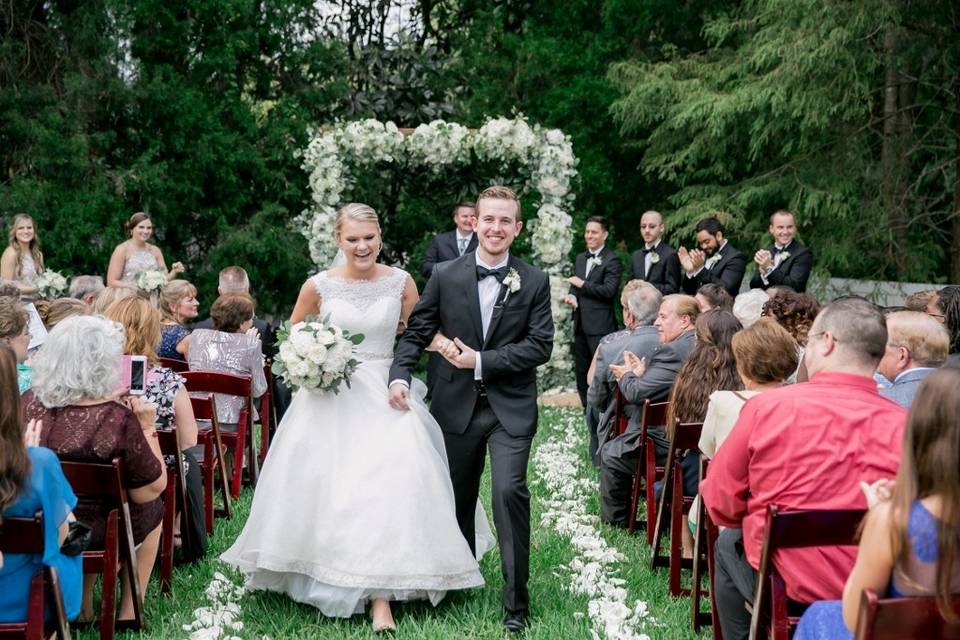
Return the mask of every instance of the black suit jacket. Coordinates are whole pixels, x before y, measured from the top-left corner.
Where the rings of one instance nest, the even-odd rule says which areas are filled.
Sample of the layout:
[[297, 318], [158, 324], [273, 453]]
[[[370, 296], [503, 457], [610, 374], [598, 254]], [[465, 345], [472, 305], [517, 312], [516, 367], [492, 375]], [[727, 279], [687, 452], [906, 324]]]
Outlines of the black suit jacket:
[[[277, 355], [276, 333], [275, 328], [266, 321], [260, 318], [255, 318], [252, 325], [260, 332], [262, 349], [262, 353], [267, 358], [272, 359]], [[208, 318], [192, 325], [190, 330], [201, 329], [214, 329], [212, 319]]]
[[720, 251], [721, 259], [710, 269], [703, 268], [694, 278], [683, 276], [683, 290], [690, 295], [695, 295], [701, 286], [710, 283], [719, 283], [735, 298], [739, 292], [746, 269], [747, 257], [728, 242]]
[[681, 268], [677, 251], [662, 240], [653, 251], [658, 255], [659, 261], [651, 265], [649, 274], [645, 274], [645, 255], [643, 250], [635, 251], [631, 256], [631, 264], [630, 275], [631, 279], [638, 279], [645, 280], [654, 286], [664, 295], [678, 293], [680, 289]]
[[[501, 286], [501, 295], [494, 309], [486, 339], [483, 335], [476, 272], [476, 253], [471, 252], [453, 261], [437, 265], [408, 321], [408, 325], [398, 342], [388, 380], [410, 380], [411, 370], [438, 330], [450, 338], [458, 337], [468, 346], [480, 352], [482, 363], [482, 382], [492, 409], [507, 432], [514, 436], [529, 436], [535, 433], [537, 425], [537, 396], [536, 367], [548, 361], [552, 352], [554, 331], [548, 276], [543, 272], [511, 255], [508, 266], [520, 275], [520, 289], [507, 295], [506, 286]], [[443, 431], [461, 435], [468, 428], [479, 391], [472, 369], [457, 369], [444, 359], [438, 362], [430, 409]]]
[[[457, 240], [456, 229], [436, 235], [433, 239], [420, 265], [420, 271], [425, 279], [429, 279], [436, 264], [456, 259], [460, 257]], [[478, 247], [477, 234], [474, 232], [464, 254], [472, 252]]]
[[[758, 270], [751, 280], [750, 287], [766, 289], [770, 286], [782, 285], [789, 286], [797, 292], [805, 292], [807, 284], [812, 267], [814, 258], [812, 250], [794, 239], [785, 249], [789, 254], [767, 277], [767, 283], [764, 283]], [[776, 247], [772, 244], [764, 248], [773, 255]]]
[[584, 251], [575, 258], [575, 275], [584, 280], [582, 287], [570, 287], [570, 293], [577, 297], [578, 305], [573, 314], [575, 330], [590, 336], [604, 336], [617, 330], [618, 327], [614, 311], [614, 305], [618, 295], [623, 268], [619, 257], [610, 248], [604, 247], [599, 255], [602, 261], [600, 265], [592, 268], [588, 277], [586, 273], [587, 260], [590, 254]]

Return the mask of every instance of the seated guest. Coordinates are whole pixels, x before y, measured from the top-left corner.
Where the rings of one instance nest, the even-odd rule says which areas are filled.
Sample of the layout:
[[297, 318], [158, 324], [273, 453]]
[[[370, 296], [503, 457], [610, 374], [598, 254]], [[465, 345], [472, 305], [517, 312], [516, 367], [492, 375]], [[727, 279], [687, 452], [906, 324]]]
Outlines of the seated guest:
[[805, 291], [813, 263], [814, 257], [810, 248], [802, 244], [795, 238], [796, 230], [794, 215], [786, 210], [778, 210], [770, 216], [769, 232], [774, 242], [767, 247], [756, 252], [754, 259], [758, 269], [750, 283], [751, 288], [766, 289], [771, 286], [785, 285], [800, 293]]
[[103, 315], [107, 308], [119, 300], [139, 295], [137, 289], [128, 287], [105, 287], [94, 299], [92, 304], [91, 313], [98, 315]]
[[80, 275], [72, 278], [70, 282], [69, 293], [70, 297], [81, 301], [90, 308], [96, 298], [105, 287], [102, 277], [93, 275]]
[[68, 317], [76, 315], [86, 315], [88, 312], [88, 306], [81, 301], [74, 298], [59, 298], [49, 302], [40, 316], [47, 330], [51, 330], [60, 322]]
[[[206, 548], [206, 532], [204, 521], [202, 477], [198, 461], [202, 456], [202, 449], [196, 450], [198, 430], [190, 399], [186, 390], [184, 378], [170, 369], [160, 366], [154, 347], [160, 340], [160, 313], [148, 300], [138, 296], [119, 301], [107, 309], [105, 316], [122, 324], [125, 334], [124, 353], [128, 355], [141, 355], [146, 357], [150, 368], [147, 375], [147, 383], [143, 398], [156, 406], [157, 428], [165, 430], [176, 428], [178, 442], [182, 450], [185, 463], [187, 496], [189, 501], [190, 547], [181, 549], [190, 560], [202, 557]], [[180, 534], [175, 532], [175, 539], [179, 540]]]
[[640, 230], [645, 246], [631, 255], [630, 270], [631, 278], [647, 281], [659, 290], [663, 296], [680, 292], [680, 265], [677, 251], [662, 240], [665, 229], [662, 216], [659, 212], [651, 210], [643, 213], [640, 220]]
[[[724, 528], [716, 545], [715, 589], [719, 620], [725, 639], [748, 638], [751, 617], [743, 604], [753, 600], [767, 506], [774, 503], [785, 509], [856, 509], [865, 506], [858, 481], [872, 482], [893, 475], [899, 465], [906, 413], [903, 408], [879, 396], [872, 374], [883, 355], [887, 340], [884, 316], [875, 306], [861, 299], [843, 299], [826, 306], [815, 320], [804, 356], [811, 381], [765, 392], [747, 401], [733, 429], [715, 455], [700, 491], [712, 521]], [[774, 556], [774, 564], [785, 582], [787, 597], [802, 603], [838, 598], [854, 560], [851, 550], [845, 547], [787, 549]]]
[[733, 308], [734, 300], [722, 285], [715, 283], [711, 283], [701, 286], [695, 296], [702, 313], [712, 310], [718, 309], [732, 312]]
[[930, 289], [932, 290], [925, 290], [914, 293], [907, 296], [904, 303], [904, 307], [906, 310], [922, 312], [927, 312], [928, 306], [931, 300], [936, 297], [938, 291]]
[[800, 347], [806, 346], [808, 333], [820, 309], [820, 304], [811, 296], [805, 293], [798, 293], [791, 291], [779, 291], [776, 295], [772, 296], [763, 309], [763, 315], [773, 318], [785, 329], [789, 332]]
[[946, 326], [950, 338], [949, 353], [946, 366], [960, 366], [960, 286], [954, 285], [948, 285], [938, 291], [936, 295], [928, 301], [927, 313]]
[[744, 327], [749, 327], [761, 317], [765, 305], [769, 299], [766, 293], [759, 289], [752, 289], [736, 296], [734, 300], [733, 308], [732, 312]]
[[[609, 364], [623, 364], [623, 351], [629, 351], [643, 358], [650, 358], [659, 343], [659, 333], [653, 325], [662, 299], [658, 290], [650, 283], [640, 280], [631, 280], [624, 288], [621, 299], [626, 330], [613, 333], [601, 340], [587, 377], [589, 386], [587, 396], [588, 408], [599, 417], [596, 430], [591, 432], [589, 452], [591, 459], [595, 458], [599, 446], [608, 440], [613, 427], [614, 403], [617, 383]], [[636, 405], [629, 405], [623, 408], [627, 414]]]
[[886, 320], [888, 335], [886, 350], [876, 370], [893, 384], [880, 390], [881, 395], [909, 409], [916, 393], [922, 381], [946, 361], [949, 338], [943, 326], [927, 314], [913, 311], [900, 311], [888, 315]]
[[5, 518], [31, 518], [40, 510], [43, 515], [44, 556], [6, 553], [0, 556], [0, 623], [22, 622], [27, 619], [28, 595], [32, 578], [43, 565], [55, 568], [58, 573], [67, 619], [74, 619], [80, 612], [82, 592], [82, 555], [67, 555], [61, 552], [61, 545], [67, 538], [69, 521], [74, 519], [72, 512], [78, 502], [65, 478], [57, 456], [48, 449], [36, 446], [40, 425], [32, 421], [27, 426], [27, 447], [24, 447], [24, 431], [21, 423], [20, 402], [16, 373], [16, 357], [10, 348], [0, 345], [0, 517]]
[[[75, 316], [62, 321], [48, 336], [46, 342], [35, 358], [33, 387], [24, 397], [24, 421], [34, 419], [42, 422], [40, 444], [54, 451], [61, 460], [108, 464], [116, 456], [122, 460], [128, 492], [139, 578], [144, 594], [157, 554], [163, 513], [162, 494], [167, 482], [165, 468], [155, 431], [156, 411], [153, 405], [131, 395], [121, 403], [114, 399], [120, 385], [119, 372], [123, 346], [123, 333], [112, 321], [96, 316]], [[76, 518], [93, 528], [91, 548], [103, 548], [107, 510], [100, 501], [81, 498], [75, 509]], [[93, 575], [85, 576], [82, 620], [93, 619]], [[119, 619], [131, 619], [134, 613], [132, 593], [124, 578]]]
[[[674, 293], [663, 298], [654, 324], [658, 331], [660, 344], [648, 362], [627, 351], [623, 352], [624, 366], [610, 365], [626, 402], [641, 406], [644, 401], [661, 402], [667, 399], [677, 374], [695, 344], [694, 325], [699, 314], [699, 307], [694, 297]], [[627, 523], [630, 490], [636, 459], [640, 452], [640, 418], [638, 410], [631, 420], [626, 432], [604, 444], [599, 453], [601, 468], [601, 517], [604, 522], [621, 526]], [[658, 454], [665, 457], [666, 447], [663, 426], [659, 429]]]
[[435, 235], [420, 264], [420, 272], [424, 279], [429, 279], [435, 265], [456, 259], [475, 250], [477, 246], [477, 238], [473, 228], [476, 221], [476, 209], [474, 203], [460, 202], [453, 207], [452, 216], [456, 229]]
[[187, 321], [197, 317], [199, 304], [196, 298], [197, 292], [195, 287], [186, 280], [175, 279], [168, 282], [162, 289], [159, 299], [159, 305], [162, 316], [161, 339], [157, 353], [159, 357], [185, 361], [189, 346], [188, 338], [190, 331], [186, 326]]
[[[243, 294], [250, 295], [251, 286], [247, 272], [241, 267], [237, 266], [229, 266], [219, 271], [218, 284], [218, 296], [229, 294]], [[263, 319], [255, 317], [252, 325], [260, 334], [264, 357], [271, 359], [275, 357], [277, 350], [275, 330], [271, 324]], [[193, 324], [192, 329], [214, 329], [212, 317]]]
[[[251, 378], [252, 396], [257, 399], [265, 393], [267, 385], [264, 373], [260, 340], [256, 330], [252, 328], [255, 306], [253, 299], [245, 294], [228, 294], [219, 297], [211, 308], [211, 316], [215, 329], [198, 329], [191, 335], [187, 360], [192, 371], [213, 371]], [[245, 403], [243, 398], [218, 394], [216, 398], [218, 419], [224, 430], [236, 429], [239, 413]]]
[[[706, 414], [710, 396], [713, 392], [724, 391], [736, 392], [743, 388], [736, 367], [731, 345], [732, 339], [741, 328], [740, 322], [729, 311], [713, 310], [699, 315], [696, 321], [696, 342], [678, 374], [670, 394], [667, 415], [667, 425], [664, 436], [667, 447], [677, 420], [683, 423], [702, 422]], [[680, 460], [683, 471], [683, 492], [685, 496], [696, 496], [699, 476], [699, 456], [691, 450]], [[692, 556], [693, 541], [688, 528], [684, 526], [682, 546], [685, 558]]]
[[689, 251], [682, 246], [677, 252], [684, 275], [682, 282], [683, 291], [693, 296], [704, 284], [715, 283], [721, 284], [732, 297], [736, 297], [740, 290], [746, 269], [747, 257], [726, 240], [724, 227], [717, 218], [711, 217], [701, 220], [696, 226], [696, 238], [699, 248]]
[[910, 412], [902, 450], [902, 460], [894, 482], [879, 480], [863, 487], [869, 509], [863, 528], [855, 563], [843, 590], [842, 599], [813, 603], [801, 618], [794, 639], [851, 638], [857, 624], [862, 592], [869, 588], [882, 597], [935, 596], [941, 617], [956, 624], [957, 616], [951, 605], [951, 595], [960, 593], [960, 559], [957, 555], [958, 535], [960, 531], [960, 460], [956, 454], [960, 436], [960, 423], [956, 418], [960, 410], [960, 371], [948, 368], [933, 373], [921, 384]]
[[19, 301], [19, 294], [15, 297], [0, 297], [0, 343], [12, 349], [16, 357], [16, 366], [20, 392], [21, 394], [30, 388], [32, 375], [30, 366], [26, 364], [30, 339], [28, 314]]

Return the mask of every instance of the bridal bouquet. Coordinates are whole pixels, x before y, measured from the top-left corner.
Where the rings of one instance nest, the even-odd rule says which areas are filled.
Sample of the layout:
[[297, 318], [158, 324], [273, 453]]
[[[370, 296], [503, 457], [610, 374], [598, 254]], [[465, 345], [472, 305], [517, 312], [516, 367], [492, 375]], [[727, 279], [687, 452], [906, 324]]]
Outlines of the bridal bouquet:
[[272, 366], [273, 373], [292, 386], [313, 390], [338, 392], [341, 381], [350, 387], [350, 376], [360, 363], [355, 357], [356, 347], [364, 338], [364, 334], [350, 334], [330, 322], [328, 316], [322, 319], [310, 316], [304, 321], [292, 325], [288, 320], [278, 331], [279, 353]]
[[158, 270], [147, 270], [137, 274], [137, 287], [147, 293], [152, 293], [161, 289], [167, 283], [166, 274]]
[[39, 275], [36, 281], [36, 286], [39, 298], [52, 299], [60, 297], [67, 291], [68, 285], [67, 279], [58, 272], [50, 270], [46, 270]]

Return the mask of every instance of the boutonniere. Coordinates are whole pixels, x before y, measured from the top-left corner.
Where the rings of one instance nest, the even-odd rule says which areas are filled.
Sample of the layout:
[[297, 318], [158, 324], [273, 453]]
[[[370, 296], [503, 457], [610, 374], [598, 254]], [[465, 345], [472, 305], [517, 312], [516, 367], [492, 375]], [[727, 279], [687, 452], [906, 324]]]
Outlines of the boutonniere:
[[650, 255], [650, 260], [651, 264], [656, 264], [660, 261], [660, 257], [658, 253], [654, 252], [652, 252], [648, 255]]
[[781, 251], [780, 254], [781, 262], [785, 261], [790, 258], [791, 254], [787, 251]]
[[706, 260], [703, 267], [709, 270], [719, 262], [721, 258], [721, 254], [718, 253]]
[[507, 274], [503, 279], [502, 283], [507, 289], [507, 291], [503, 301], [505, 303], [511, 293], [517, 292], [521, 287], [521, 279], [519, 274], [515, 268], [510, 268]]
[[594, 256], [588, 259], [587, 264], [588, 268], [594, 268], [599, 267], [602, 263], [602, 258], [598, 256]]

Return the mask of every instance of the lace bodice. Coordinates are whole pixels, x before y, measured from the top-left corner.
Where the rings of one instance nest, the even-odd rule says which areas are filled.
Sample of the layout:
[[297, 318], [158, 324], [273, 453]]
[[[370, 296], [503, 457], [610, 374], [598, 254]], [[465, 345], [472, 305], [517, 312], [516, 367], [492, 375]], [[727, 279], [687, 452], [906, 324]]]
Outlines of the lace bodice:
[[139, 273], [154, 270], [159, 270], [159, 264], [154, 255], [148, 250], [135, 250], [127, 256], [121, 278], [121, 281], [135, 283]]
[[326, 270], [310, 278], [321, 299], [320, 317], [330, 316], [330, 321], [352, 334], [363, 333], [364, 339], [358, 346], [358, 356], [361, 361], [391, 359], [401, 310], [401, 300], [407, 273], [401, 269], [393, 268], [390, 275], [372, 280], [349, 281], [327, 275]]

